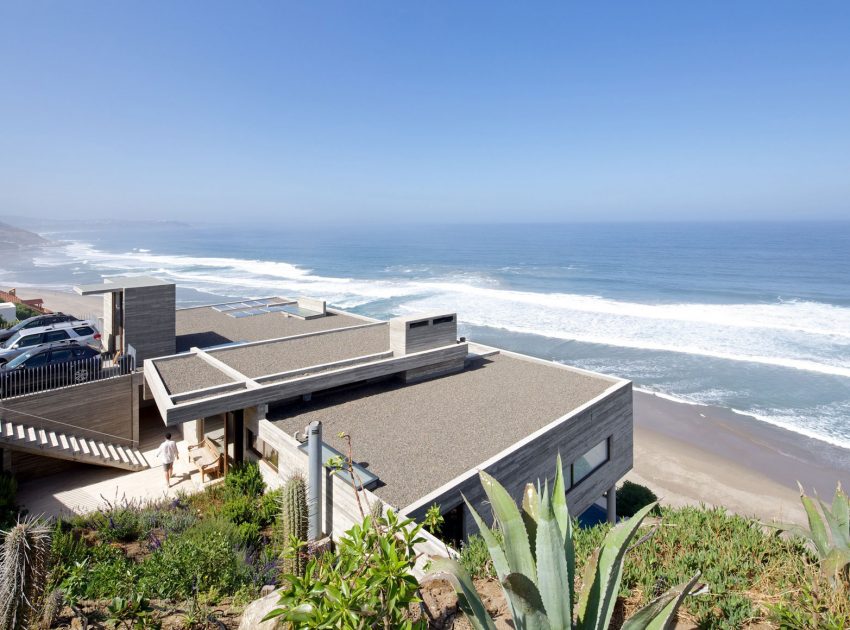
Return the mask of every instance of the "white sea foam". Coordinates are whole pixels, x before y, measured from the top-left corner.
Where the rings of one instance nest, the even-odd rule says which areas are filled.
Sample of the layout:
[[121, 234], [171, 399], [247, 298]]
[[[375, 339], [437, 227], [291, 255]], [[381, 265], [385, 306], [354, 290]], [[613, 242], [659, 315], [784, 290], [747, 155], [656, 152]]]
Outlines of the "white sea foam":
[[[64, 254], [75, 262], [88, 261], [88, 265], [109, 273], [159, 273], [192, 288], [236, 295], [247, 293], [321, 296], [338, 305], [353, 308], [378, 300], [394, 300], [400, 313], [441, 309], [457, 310], [462, 320], [469, 324], [550, 337], [620, 347], [697, 355], [715, 359], [752, 363], [850, 378], [850, 308], [803, 301], [790, 301], [765, 304], [657, 304], [633, 302], [569, 293], [541, 293], [501, 289], [496, 281], [478, 273], [461, 272], [431, 280], [396, 278], [369, 280], [323, 276], [290, 263], [222, 257], [198, 257], [156, 254], [140, 251], [117, 254], [104, 252], [82, 243], [73, 243], [64, 248]], [[52, 256], [43, 264], [59, 264]]]

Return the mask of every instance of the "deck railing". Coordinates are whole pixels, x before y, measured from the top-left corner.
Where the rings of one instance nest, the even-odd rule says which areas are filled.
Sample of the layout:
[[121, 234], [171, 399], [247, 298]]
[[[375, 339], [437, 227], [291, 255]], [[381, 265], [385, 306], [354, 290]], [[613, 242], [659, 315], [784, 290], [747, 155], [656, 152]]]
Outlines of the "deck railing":
[[98, 357], [56, 365], [28, 368], [0, 370], [0, 400], [63, 388], [76, 386], [95, 381], [115, 378], [132, 373], [135, 369], [135, 360], [133, 356], [124, 355], [115, 360], [102, 359]]
[[18, 297], [14, 289], [10, 292], [4, 291], [0, 291], [0, 302], [9, 302], [24, 305], [42, 314], [53, 312], [48, 309], [44, 308], [42, 298], [25, 300]]

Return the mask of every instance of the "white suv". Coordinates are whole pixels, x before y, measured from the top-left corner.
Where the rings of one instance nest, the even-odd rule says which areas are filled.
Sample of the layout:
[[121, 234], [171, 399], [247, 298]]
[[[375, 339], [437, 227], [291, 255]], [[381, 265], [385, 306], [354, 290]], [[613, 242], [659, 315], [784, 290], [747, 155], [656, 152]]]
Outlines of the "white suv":
[[88, 345], [100, 350], [102, 347], [100, 334], [93, 323], [84, 321], [71, 321], [58, 323], [42, 327], [25, 329], [20, 330], [7, 340], [0, 344], [0, 366], [19, 355], [37, 348], [75, 343]]

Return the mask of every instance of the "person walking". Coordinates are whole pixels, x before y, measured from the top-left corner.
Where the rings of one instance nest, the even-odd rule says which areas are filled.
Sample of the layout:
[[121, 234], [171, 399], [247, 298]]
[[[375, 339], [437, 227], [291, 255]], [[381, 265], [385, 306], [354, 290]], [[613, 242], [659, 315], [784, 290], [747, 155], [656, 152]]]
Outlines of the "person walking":
[[167, 433], [163, 442], [155, 454], [162, 460], [167, 486], [171, 486], [170, 482], [175, 460], [179, 459], [179, 455], [176, 442], [171, 439], [171, 433]]

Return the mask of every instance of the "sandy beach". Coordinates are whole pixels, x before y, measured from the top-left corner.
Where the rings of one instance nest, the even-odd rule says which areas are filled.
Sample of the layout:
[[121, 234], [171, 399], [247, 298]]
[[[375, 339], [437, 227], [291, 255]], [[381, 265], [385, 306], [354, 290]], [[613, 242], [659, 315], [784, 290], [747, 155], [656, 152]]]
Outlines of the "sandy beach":
[[[850, 451], [720, 408], [692, 405], [673, 401], [642, 391], [634, 391], [634, 468], [626, 478], [652, 488], [665, 504], [676, 506], [704, 504], [724, 507], [733, 512], [769, 521], [776, 519], [803, 523], [806, 519], [799, 502], [797, 480], [810, 492], [815, 490], [823, 497], [830, 498], [838, 480], [850, 488]], [[98, 314], [102, 308], [101, 298], [77, 296], [74, 292], [21, 287], [17, 291], [21, 298], [42, 298], [48, 309], [84, 316]]]

